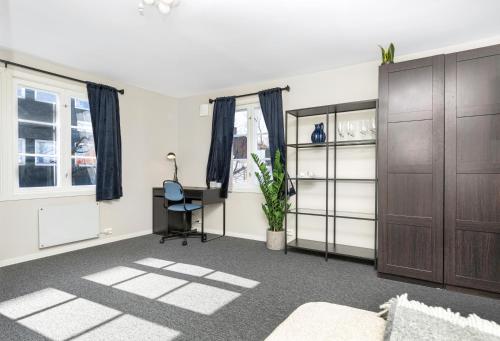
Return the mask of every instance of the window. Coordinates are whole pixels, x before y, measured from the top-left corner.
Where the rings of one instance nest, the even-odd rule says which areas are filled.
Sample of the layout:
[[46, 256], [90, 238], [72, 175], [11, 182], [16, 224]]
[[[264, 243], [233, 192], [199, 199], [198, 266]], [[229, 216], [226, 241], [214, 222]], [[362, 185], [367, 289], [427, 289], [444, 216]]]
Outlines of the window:
[[252, 103], [237, 106], [235, 116], [232, 158], [232, 189], [235, 191], [258, 191], [258, 183], [254, 174], [257, 169], [251, 156], [252, 153], [257, 154], [262, 161], [263, 159], [271, 170], [271, 163], [268, 133], [259, 103]]
[[0, 84], [5, 85], [0, 88], [0, 156], [0, 200], [9, 200], [71, 195], [91, 195], [95, 193], [96, 168], [97, 161], [95, 152], [89, 106], [84, 86], [43, 77], [20, 71], [19, 70], [0, 70]]
[[95, 151], [89, 104], [87, 100], [76, 98], [71, 98], [71, 151], [72, 173], [72, 186], [89, 185], [94, 185], [96, 176], [96, 167], [97, 163]]
[[56, 94], [22, 86], [17, 87], [17, 110], [18, 132], [18, 141], [23, 141], [18, 146], [18, 185], [20, 188], [29, 187], [53, 187], [57, 186], [57, 178], [59, 159], [56, 146], [58, 133], [57, 107], [58, 97]]

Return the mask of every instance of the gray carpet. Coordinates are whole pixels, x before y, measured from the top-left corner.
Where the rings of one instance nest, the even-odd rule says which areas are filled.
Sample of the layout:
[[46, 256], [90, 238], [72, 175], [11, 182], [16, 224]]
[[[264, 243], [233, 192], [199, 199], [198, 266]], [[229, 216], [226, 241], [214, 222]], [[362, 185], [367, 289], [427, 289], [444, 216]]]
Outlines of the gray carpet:
[[[158, 244], [158, 237], [152, 235], [118, 242], [3, 268], [0, 268], [0, 302], [47, 288], [54, 288], [142, 319], [179, 331], [181, 335], [175, 340], [262, 340], [299, 305], [313, 301], [325, 301], [378, 312], [378, 306], [395, 295], [409, 293], [409, 298], [422, 301], [428, 304], [448, 307], [463, 314], [475, 313], [484, 318], [500, 322], [500, 300], [491, 299], [378, 278], [372, 266], [338, 259], [331, 259], [326, 263], [321, 256], [294, 252], [285, 255], [281, 252], [273, 252], [266, 250], [264, 243], [227, 237], [204, 244], [195, 239], [190, 239], [188, 247], [182, 247], [179, 240], [169, 241], [165, 245]], [[165, 270], [146, 267], [132, 262], [149, 257], [201, 266], [258, 281], [259, 285], [253, 288], [244, 288], [204, 278], [168, 272], [168, 276], [237, 292], [241, 295], [211, 315], [205, 315], [86, 280], [83, 277], [117, 266], [125, 266], [153, 273], [165, 275]], [[0, 314], [0, 340], [46, 340], [42, 336]]]

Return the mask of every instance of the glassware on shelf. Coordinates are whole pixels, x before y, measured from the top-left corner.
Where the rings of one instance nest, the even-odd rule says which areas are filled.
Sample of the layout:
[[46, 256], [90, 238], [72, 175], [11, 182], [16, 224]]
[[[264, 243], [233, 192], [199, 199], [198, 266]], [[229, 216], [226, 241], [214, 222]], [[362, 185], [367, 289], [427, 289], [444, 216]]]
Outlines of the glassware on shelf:
[[307, 170], [309, 171], [303, 171], [299, 172], [299, 177], [302, 178], [313, 178], [315, 174], [314, 173], [314, 172]]
[[345, 129], [345, 123], [341, 122], [338, 122], [338, 126], [337, 128], [339, 139], [340, 141], [340, 139], [344, 139], [345, 135], [344, 131]]
[[371, 120], [371, 124], [370, 131], [373, 135], [374, 140], [376, 137], [376, 122], [375, 118], [373, 118]]
[[362, 120], [361, 123], [360, 129], [360, 133], [363, 137], [365, 136], [369, 133], [368, 126], [368, 121], [366, 120]]
[[354, 131], [354, 127], [352, 122], [351, 121], [347, 121], [347, 135], [351, 137], [354, 137], [355, 136]]

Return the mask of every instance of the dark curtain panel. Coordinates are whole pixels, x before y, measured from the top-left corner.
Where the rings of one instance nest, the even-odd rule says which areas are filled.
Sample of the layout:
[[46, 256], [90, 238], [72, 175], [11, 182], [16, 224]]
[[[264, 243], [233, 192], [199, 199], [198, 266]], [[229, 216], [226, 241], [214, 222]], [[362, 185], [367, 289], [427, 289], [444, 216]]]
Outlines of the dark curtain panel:
[[117, 199], [123, 196], [122, 187], [122, 166], [121, 143], [120, 120], [118, 93], [116, 89], [108, 86], [91, 83], [87, 83], [87, 89], [90, 109], [97, 161], [96, 180], [96, 200], [99, 201]]
[[235, 115], [235, 97], [216, 98], [214, 105], [211, 142], [206, 175], [206, 182], [208, 187], [210, 181], [216, 181], [222, 183], [221, 190], [221, 196], [227, 198], [230, 175], [231, 157]]
[[[285, 165], [286, 154], [284, 130], [283, 115], [282, 92], [282, 88], [274, 88], [272, 89], [264, 90], [259, 92], [259, 99], [261, 108], [268, 132], [272, 164], [274, 164], [274, 158], [276, 150], [280, 150], [281, 158], [281, 162]], [[290, 196], [291, 195], [295, 194], [295, 191], [291, 182], [290, 182], [288, 191]]]

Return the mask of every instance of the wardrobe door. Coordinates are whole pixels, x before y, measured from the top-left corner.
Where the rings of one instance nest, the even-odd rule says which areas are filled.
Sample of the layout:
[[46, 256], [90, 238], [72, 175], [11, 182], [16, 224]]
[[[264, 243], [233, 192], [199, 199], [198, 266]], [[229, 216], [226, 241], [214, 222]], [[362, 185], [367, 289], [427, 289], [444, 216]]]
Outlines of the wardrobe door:
[[443, 215], [444, 133], [444, 55], [405, 62], [381, 66], [379, 72], [379, 104], [378, 167], [379, 189], [378, 195], [379, 213], [379, 251], [378, 268], [379, 272], [437, 282], [443, 282]]
[[446, 92], [445, 121], [446, 133], [445, 150], [446, 154], [445, 185], [445, 282], [450, 285], [474, 288], [500, 293], [500, 45], [491, 47], [463, 52], [446, 56]]

